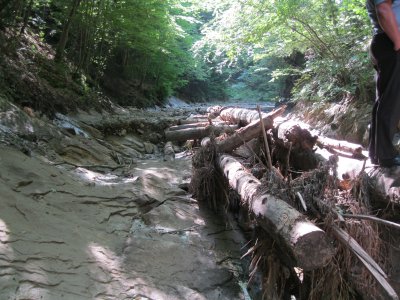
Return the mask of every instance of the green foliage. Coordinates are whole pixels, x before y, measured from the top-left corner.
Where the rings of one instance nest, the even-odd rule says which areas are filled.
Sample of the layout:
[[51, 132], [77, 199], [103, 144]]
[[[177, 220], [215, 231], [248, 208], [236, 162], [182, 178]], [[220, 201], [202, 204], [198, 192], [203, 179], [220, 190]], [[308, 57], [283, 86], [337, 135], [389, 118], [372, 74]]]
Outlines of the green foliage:
[[[22, 33], [27, 23], [36, 26], [44, 40], [60, 46], [59, 57], [65, 57], [73, 62], [75, 77], [86, 90], [95, 85], [102, 85], [118, 97], [123, 97], [123, 103], [133, 105], [143, 101], [132, 95], [140, 91], [154, 102], [158, 102], [175, 92], [194, 101], [231, 98], [243, 100], [263, 100], [272, 101], [281, 97], [288, 97], [293, 86], [293, 98], [316, 101], [335, 100], [349, 94], [355, 95], [361, 99], [369, 99], [373, 91], [372, 71], [367, 53], [370, 31], [370, 26], [363, 0], [219, 0], [81, 0], [1, 0], [0, 5], [0, 26], [13, 28]], [[108, 83], [114, 80], [120, 84]], [[65, 40], [65, 46], [59, 40]]]
[[[281, 96], [287, 82], [294, 78], [298, 78], [294, 92], [294, 99], [327, 100], [335, 100], [352, 93], [362, 99], [369, 99], [372, 92], [372, 71], [367, 54], [370, 32], [371, 32], [364, 1], [360, 0], [327, 1], [317, 0], [253, 0], [249, 1], [221, 1], [214, 6], [214, 18], [203, 27], [204, 38], [196, 44], [196, 52], [206, 60], [213, 62], [216, 68], [223, 72], [234, 73], [244, 68], [242, 76], [234, 77], [232, 83], [233, 96], [241, 98], [243, 93], [246, 97], [271, 98], [275, 94]], [[303, 54], [306, 64], [287, 64], [286, 58], [299, 51]], [[264, 69], [265, 60], [258, 57], [264, 57], [282, 62]], [[270, 78], [275, 78], [274, 74], [285, 74], [278, 83]], [[260, 80], [260, 73], [254, 70], [265, 70], [265, 80]], [[244, 60], [250, 63], [251, 69], [241, 63]], [[291, 74], [286, 72], [292, 68]], [[279, 72], [284, 68], [285, 72]], [[275, 86], [266, 87], [270, 84]]]
[[[145, 94], [154, 99], [160, 101], [186, 85], [190, 80], [199, 81], [206, 80], [208, 76], [206, 68], [193, 57], [190, 49], [195, 40], [199, 38], [199, 23], [194, 16], [193, 3], [189, 0], [92, 0], [88, 1], [34, 0], [18, 0], [7, 3], [3, 9], [0, 2], [0, 16], [9, 23], [5, 26], [17, 28], [24, 27], [21, 23], [25, 16], [29, 16], [28, 21], [39, 28], [40, 36], [58, 46], [56, 58], [58, 62], [65, 57], [72, 61], [76, 67], [74, 73], [79, 74], [86, 74], [94, 79], [95, 84], [100, 84], [112, 76], [128, 82], [132, 89], [140, 90]], [[131, 105], [136, 105], [133, 98]]]
[[281, 58], [271, 57], [263, 57], [262, 59], [249, 61], [246, 67], [245, 65], [242, 70], [236, 78], [231, 80], [231, 84], [229, 90], [229, 94], [232, 99], [247, 101], [273, 101], [278, 100], [279, 96], [283, 94], [283, 89], [285, 77], [282, 73], [273, 72], [279, 67], [282, 67], [288, 64]]
[[136, 0], [115, 2], [108, 0], [102, 0], [104, 8], [93, 14], [87, 4], [83, 5], [80, 12], [80, 19], [74, 32], [84, 32], [85, 37], [90, 24], [96, 24], [94, 34], [89, 34], [93, 39], [86, 41], [81, 39], [82, 34], [75, 36], [75, 45], [80, 48], [71, 53], [85, 53], [88, 47], [93, 49], [89, 52], [93, 58], [87, 56], [79, 58], [78, 64], [87, 72], [90, 66], [95, 65], [96, 77], [102, 77], [105, 72], [113, 75], [118, 74], [126, 80], [130, 80], [140, 89], [146, 90], [150, 87], [155, 92], [145, 92], [155, 97], [161, 99], [173, 93], [173, 91], [187, 84], [187, 78], [199, 78], [204, 76], [189, 51], [196, 31], [196, 20], [189, 15], [191, 5], [190, 1], [166, 1], [156, 0], [146, 1]]

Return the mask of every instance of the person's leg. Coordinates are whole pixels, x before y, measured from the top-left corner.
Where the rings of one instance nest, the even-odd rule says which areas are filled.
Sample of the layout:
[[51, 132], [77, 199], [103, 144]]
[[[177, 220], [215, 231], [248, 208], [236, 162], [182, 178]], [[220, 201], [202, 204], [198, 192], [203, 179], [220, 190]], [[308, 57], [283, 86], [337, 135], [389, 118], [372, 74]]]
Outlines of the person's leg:
[[370, 143], [370, 156], [374, 161], [378, 160], [380, 164], [386, 165], [397, 155], [397, 151], [393, 145], [392, 140], [397, 128], [397, 123], [400, 117], [400, 53], [396, 53], [393, 49], [393, 45], [389, 38], [383, 34], [374, 37], [371, 47], [372, 56], [376, 62], [377, 74], [377, 100], [373, 108], [372, 117]]
[[369, 132], [369, 143], [368, 148], [369, 152], [369, 156], [373, 164], [378, 164], [378, 159], [376, 155], [376, 113], [378, 105], [378, 101], [376, 100], [373, 106], [371, 117], [371, 122]]
[[385, 161], [388, 161], [394, 158], [398, 153], [393, 144], [393, 138], [397, 130], [397, 126], [400, 118], [400, 52], [396, 54], [391, 67], [392, 71], [392, 75], [384, 90], [384, 92], [378, 100], [378, 105], [376, 111], [376, 155], [378, 158], [380, 164]]

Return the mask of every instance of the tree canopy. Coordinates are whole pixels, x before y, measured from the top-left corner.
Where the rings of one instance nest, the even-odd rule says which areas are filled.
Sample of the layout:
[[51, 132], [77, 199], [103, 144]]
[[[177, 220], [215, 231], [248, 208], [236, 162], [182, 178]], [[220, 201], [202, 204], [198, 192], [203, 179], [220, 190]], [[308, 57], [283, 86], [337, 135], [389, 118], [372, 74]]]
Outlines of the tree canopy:
[[56, 52], [55, 60], [59, 63], [71, 60], [76, 77], [85, 78], [93, 85], [101, 85], [124, 104], [135, 105], [135, 94], [120, 93], [121, 90], [140, 90], [154, 102], [161, 101], [170, 95], [176, 94], [194, 101], [203, 101], [217, 99], [259, 100], [272, 101], [282, 98], [306, 99], [315, 101], [336, 100], [351, 95], [363, 100], [369, 99], [373, 93], [372, 67], [369, 62], [368, 48], [371, 31], [363, 0], [222, 0], [218, 1], [202, 0], [67, 0], [1, 0], [0, 5], [0, 25], [4, 28], [17, 28], [22, 34], [28, 25], [35, 27], [44, 40], [54, 45]]
[[[232, 66], [236, 67], [238, 73], [233, 87], [243, 87], [242, 92], [246, 92], [246, 88], [251, 88], [252, 94], [247, 92], [250, 97], [259, 91], [259, 98], [264, 98], [266, 89], [277, 97], [286, 96], [285, 85], [295, 82], [293, 97], [315, 100], [333, 100], [351, 94], [363, 99], [370, 99], [372, 92], [372, 68], [369, 62], [368, 47], [371, 31], [364, 1], [306, 0], [253, 0], [251, 1], [220, 1], [214, 7], [214, 18], [203, 26], [204, 37], [196, 43], [196, 51], [208, 59], [212, 59], [218, 69], [232, 69]], [[260, 83], [260, 75], [264, 78]]]

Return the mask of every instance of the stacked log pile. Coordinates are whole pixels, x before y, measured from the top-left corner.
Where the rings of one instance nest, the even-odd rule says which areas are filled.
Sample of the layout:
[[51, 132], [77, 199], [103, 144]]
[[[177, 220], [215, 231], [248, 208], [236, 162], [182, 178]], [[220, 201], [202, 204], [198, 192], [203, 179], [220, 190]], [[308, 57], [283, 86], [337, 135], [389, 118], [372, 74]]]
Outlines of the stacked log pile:
[[[234, 108], [211, 107], [208, 115], [167, 130], [165, 134], [168, 140], [179, 142], [190, 139], [203, 141], [193, 157], [192, 191], [199, 201], [206, 201], [216, 210], [222, 207], [228, 207], [234, 211], [246, 229], [252, 229], [254, 234], [254, 244], [246, 254], [252, 256], [250, 282], [257, 269], [264, 274], [263, 288], [267, 299], [282, 299], [294, 295], [298, 299], [350, 299], [360, 296], [376, 299], [399, 299], [397, 292], [392, 286], [393, 279], [385, 273], [385, 248], [381, 236], [382, 232], [388, 232], [386, 225], [395, 228], [396, 224], [370, 214], [383, 203], [397, 206], [400, 202], [400, 186], [398, 170], [381, 169], [370, 164], [359, 145], [320, 136], [302, 122], [281, 118], [284, 107], [265, 114], [255, 110]], [[381, 214], [389, 215], [386, 209]]]

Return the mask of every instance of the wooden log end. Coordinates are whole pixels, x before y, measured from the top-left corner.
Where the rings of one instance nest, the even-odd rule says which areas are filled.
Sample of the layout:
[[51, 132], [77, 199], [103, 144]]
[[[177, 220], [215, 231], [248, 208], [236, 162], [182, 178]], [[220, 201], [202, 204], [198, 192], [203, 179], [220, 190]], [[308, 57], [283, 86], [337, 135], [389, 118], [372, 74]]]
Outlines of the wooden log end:
[[[309, 222], [306, 221], [302, 222], [297, 222], [292, 229], [292, 240], [294, 255], [299, 267], [307, 271], [316, 269], [327, 265], [330, 261], [335, 253], [334, 248], [328, 240], [324, 231], [315, 226]], [[314, 255], [310, 255], [311, 252]]]

